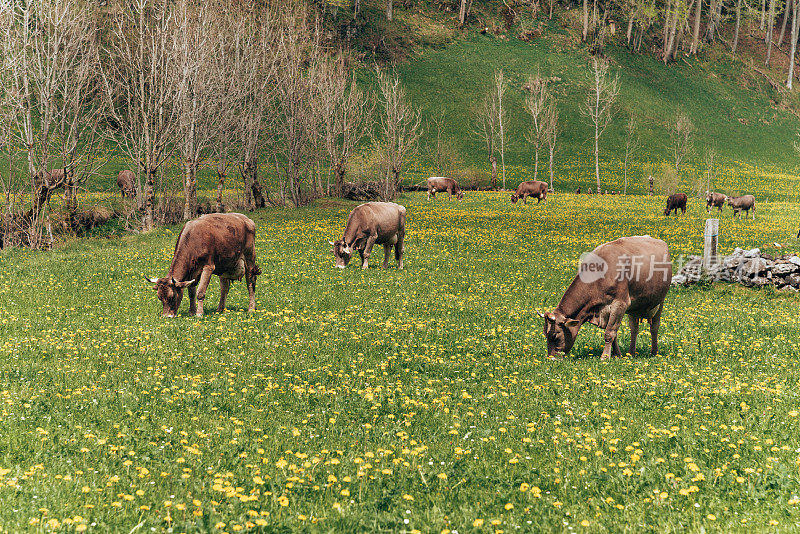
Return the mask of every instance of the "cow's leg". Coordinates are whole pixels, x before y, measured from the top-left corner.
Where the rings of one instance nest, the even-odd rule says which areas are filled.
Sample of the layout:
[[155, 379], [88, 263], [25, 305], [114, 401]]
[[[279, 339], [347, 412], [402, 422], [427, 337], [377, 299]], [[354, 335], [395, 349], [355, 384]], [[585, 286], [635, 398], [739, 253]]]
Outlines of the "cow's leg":
[[394, 245], [395, 249], [395, 258], [397, 262], [397, 268], [401, 270], [403, 269], [404, 240], [404, 232], [398, 234], [398, 238], [396, 244]]
[[385, 254], [384, 261], [382, 265], [383, 270], [384, 269], [388, 268], [388, 264], [391, 253], [391, 249], [392, 245], [390, 244], [384, 244], [384, 250]]
[[196, 313], [196, 286], [189, 286], [187, 289], [190, 304], [189, 313], [192, 314]]
[[631, 357], [636, 357], [636, 341], [638, 336], [639, 330], [639, 319], [629, 315], [630, 336], [630, 342], [629, 353]]
[[204, 301], [206, 294], [207, 288], [210, 282], [211, 277], [215, 267], [212, 265], [208, 265], [203, 268], [197, 288], [197, 300], [198, 302], [196, 314], [198, 317], [202, 317], [204, 312]]
[[427, 194], [427, 200], [430, 200], [435, 197], [435, 190], [433, 190], [429, 188]]
[[227, 278], [220, 278], [220, 298], [217, 310], [220, 314], [225, 310], [226, 302], [227, 295], [231, 285], [231, 280]]
[[361, 269], [368, 269], [368, 260], [371, 253], [373, 247], [377, 239], [377, 234], [372, 234], [367, 238], [362, 254], [362, 264]]
[[249, 304], [248, 311], [251, 312], [255, 311], [255, 289], [257, 276], [260, 272], [255, 263], [255, 259], [254, 257], [250, 259], [246, 258], [246, 263], [245, 278], [248, 290], [249, 298]]
[[522, 196], [523, 202], [523, 204], [527, 205], [527, 196], [528, 196], [527, 194], [523, 194]]
[[619, 348], [617, 344], [617, 334], [626, 310], [627, 306], [621, 302], [615, 302], [612, 306], [604, 334], [604, 349], [600, 359], [605, 360], [610, 358], [612, 354], [619, 353]]
[[660, 325], [661, 316], [663, 308], [663, 302], [657, 312], [652, 318], [648, 320], [651, 336], [651, 356], [656, 356], [658, 352], [658, 332]]

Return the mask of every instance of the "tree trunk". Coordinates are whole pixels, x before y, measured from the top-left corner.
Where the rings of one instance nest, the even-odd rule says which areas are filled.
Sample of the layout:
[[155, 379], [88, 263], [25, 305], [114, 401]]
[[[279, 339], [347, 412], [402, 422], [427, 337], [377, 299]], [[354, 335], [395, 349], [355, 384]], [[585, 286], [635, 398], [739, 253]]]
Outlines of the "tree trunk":
[[549, 188], [553, 190], [553, 170], [554, 150], [555, 146], [554, 145], [550, 147], [549, 152]]
[[489, 157], [492, 169], [491, 174], [491, 179], [490, 186], [492, 190], [497, 190], [498, 171], [497, 166], [497, 161], [496, 156], [492, 155]]
[[701, 12], [703, 0], [695, 0], [696, 4], [696, 7], [694, 23], [692, 41], [690, 51], [690, 55], [696, 55], [698, 47], [699, 41], [700, 30]]
[[266, 203], [262, 191], [262, 187], [260, 184], [258, 177], [258, 164], [257, 157], [254, 157], [250, 166], [249, 167], [250, 176], [249, 180], [251, 188], [253, 202], [256, 209], [265, 207]]
[[465, 23], [466, 16], [467, 0], [461, 0], [460, 4], [459, 15], [459, 22], [462, 27]]
[[769, 11], [768, 26], [766, 35], [767, 49], [767, 53], [765, 62], [765, 66], [769, 66], [771, 57], [771, 53], [774, 29], [775, 7], [775, 0], [770, 0], [769, 6]]
[[737, 50], [739, 34], [741, 14], [741, 6], [742, 0], [737, 0], [736, 11], [736, 20], [734, 36], [732, 47], [732, 52], [735, 56]]
[[582, 42], [586, 42], [588, 35], [589, 18], [588, 11], [588, 0], [583, 0], [583, 10], [582, 19], [583, 23], [582, 36]]
[[781, 26], [781, 30], [777, 44], [778, 47], [782, 46], [784, 40], [786, 27], [787, 27], [787, 22], [790, 14], [792, 3], [791, 1], [787, 1], [785, 6], [783, 20]]
[[766, 0], [761, 0], [760, 21], [760, 30], [764, 30], [765, 17], [766, 11]]
[[795, 0], [793, 0], [791, 41], [790, 62], [787, 80], [787, 88], [792, 90], [795, 59], [798, 36], [798, 21], [797, 12], [798, 6]]
[[154, 213], [154, 183], [157, 170], [147, 165], [146, 172], [146, 177], [144, 189], [144, 205], [143, 230], [147, 232], [153, 229]]
[[391, 21], [393, 18], [393, 0], [386, 0], [386, 14], [387, 20]]
[[537, 148], [535, 151], [535, 157], [534, 176], [534, 180], [538, 180], [538, 171], [539, 155], [539, 151]]
[[225, 213], [225, 208], [223, 202], [223, 192], [224, 186], [226, 179], [226, 174], [217, 170], [217, 175], [218, 179], [217, 184], [217, 193], [215, 211], [218, 213]]
[[665, 63], [667, 62], [668, 52], [668, 48], [670, 32], [670, 25], [672, 18], [673, 0], [667, 0], [664, 13], [664, 18], [663, 35], [662, 44], [663, 58]]
[[599, 129], [597, 124], [595, 124], [595, 150], [594, 148], [595, 164], [596, 178], [597, 192], [600, 193], [601, 186], [599, 170]]
[[185, 201], [183, 219], [187, 221], [192, 219], [196, 216], [197, 210], [196, 166], [193, 161], [188, 160], [184, 162], [184, 189]]
[[334, 166], [335, 182], [335, 196], [339, 197], [343, 196], [344, 190], [343, 192], [345, 174], [346, 170], [344, 165], [340, 161]]
[[627, 29], [626, 36], [627, 45], [630, 46], [631, 44], [631, 40], [633, 32], [634, 22], [635, 17], [634, 14], [636, 12], [632, 12], [629, 18]]

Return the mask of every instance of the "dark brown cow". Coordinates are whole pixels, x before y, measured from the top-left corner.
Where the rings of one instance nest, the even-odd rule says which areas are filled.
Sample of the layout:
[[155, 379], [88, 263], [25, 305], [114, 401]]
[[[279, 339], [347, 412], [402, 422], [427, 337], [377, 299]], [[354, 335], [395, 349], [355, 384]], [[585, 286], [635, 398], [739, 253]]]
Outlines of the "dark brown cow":
[[547, 183], [540, 181], [535, 180], [531, 181], [527, 181], [520, 183], [515, 192], [511, 198], [511, 203], [516, 203], [521, 197], [525, 205], [527, 202], [527, 197], [531, 196], [532, 197], [537, 198], [537, 204], [543, 200], [546, 201], [547, 193]]
[[129, 170], [123, 170], [119, 172], [117, 179], [117, 185], [121, 192], [123, 198], [127, 197], [136, 198], [136, 178], [134, 173]]
[[727, 197], [726, 200], [727, 204], [733, 208], [735, 217], [739, 216], [741, 211], [745, 211], [747, 216], [752, 209], [752, 218], [755, 219], [755, 199], [753, 195], [744, 195], [739, 197]]
[[720, 193], [712, 192], [707, 191], [706, 197], [707, 207], [707, 213], [711, 211], [709, 210], [714, 207], [718, 208], [718, 209], [721, 214], [726, 199], [726, 195]]
[[544, 331], [548, 345], [548, 356], [552, 358], [559, 354], [568, 354], [574, 344], [580, 328], [586, 321], [605, 330], [602, 359], [621, 356], [617, 340], [617, 333], [625, 314], [629, 316], [631, 335], [630, 355], [635, 355], [635, 345], [640, 320], [645, 319], [649, 322], [651, 335], [651, 354], [657, 354], [657, 337], [664, 300], [669, 289], [672, 277], [672, 266], [668, 247], [663, 241], [646, 236], [635, 236], [622, 238], [601, 245], [582, 258], [578, 274], [569, 286], [555, 310], [540, 315], [545, 319]]
[[[35, 176], [35, 181], [38, 187], [43, 187], [49, 189], [55, 189], [59, 187], [63, 187], [66, 183], [65, 180], [65, 169], [61, 168], [59, 168], [46, 171], [39, 171]], [[66, 176], [71, 179], [75, 176], [73, 170], [69, 170], [66, 174]]]
[[368, 261], [374, 244], [384, 245], [385, 257], [382, 267], [387, 269], [391, 249], [394, 245], [395, 255], [399, 270], [403, 268], [403, 260], [406, 214], [406, 208], [395, 203], [385, 202], [368, 202], [355, 207], [349, 215], [343, 237], [339, 240], [329, 242], [333, 246], [336, 268], [346, 268], [355, 250], [359, 251], [362, 262], [361, 269], [368, 269]]
[[686, 214], [687, 195], [683, 193], [676, 193], [669, 196], [667, 200], [667, 205], [664, 211], [664, 215], [667, 216], [674, 210], [674, 214], [677, 215], [679, 209], [682, 210], [682, 214]]
[[463, 200], [463, 193], [455, 180], [443, 177], [431, 177], [426, 180], [427, 186], [428, 201], [438, 192], [447, 192], [449, 201], [454, 195], [459, 201]]
[[178, 237], [171, 266], [166, 276], [162, 278], [146, 278], [156, 285], [154, 289], [163, 304], [163, 317], [176, 317], [181, 302], [183, 289], [187, 287], [190, 301], [190, 313], [202, 318], [206, 291], [213, 273], [220, 277], [221, 294], [217, 312], [224, 311], [226, 298], [232, 280], [240, 280], [245, 276], [249, 293], [249, 312], [255, 311], [255, 287], [257, 275], [261, 272], [256, 262], [254, 247], [255, 237], [255, 225], [247, 216], [237, 213], [205, 215], [186, 223]]

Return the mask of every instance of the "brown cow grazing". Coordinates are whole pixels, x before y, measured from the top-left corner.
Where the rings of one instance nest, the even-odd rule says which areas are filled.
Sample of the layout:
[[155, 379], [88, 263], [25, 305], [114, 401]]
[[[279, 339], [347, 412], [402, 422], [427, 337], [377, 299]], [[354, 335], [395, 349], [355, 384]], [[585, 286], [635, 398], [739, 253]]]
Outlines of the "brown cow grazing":
[[179, 234], [169, 272], [162, 278], [147, 278], [155, 287], [159, 300], [163, 303], [163, 317], [176, 317], [182, 299], [183, 289], [187, 287], [190, 301], [190, 313], [202, 318], [204, 309], [203, 304], [212, 273], [220, 277], [221, 294], [217, 312], [224, 311], [226, 298], [232, 280], [240, 280], [245, 276], [249, 293], [249, 312], [255, 311], [255, 287], [257, 275], [261, 273], [256, 261], [254, 248], [255, 236], [255, 226], [252, 220], [240, 213], [205, 215], [186, 223]]
[[667, 205], [664, 211], [664, 215], [667, 216], [674, 210], [674, 214], [677, 215], [678, 209], [682, 209], [682, 214], [686, 214], [687, 195], [683, 193], [676, 193], [669, 196], [667, 200]]
[[707, 208], [707, 213], [711, 211], [709, 210], [714, 207], [718, 208], [718, 209], [721, 214], [726, 199], [726, 195], [719, 193], [706, 191], [706, 196]]
[[129, 170], [123, 170], [119, 172], [117, 179], [117, 185], [121, 192], [123, 198], [127, 197], [136, 198], [136, 178], [133, 172]]
[[335, 242], [329, 241], [333, 248], [336, 267], [343, 269], [347, 266], [355, 250], [359, 251], [362, 262], [361, 269], [368, 269], [368, 261], [374, 244], [384, 245], [385, 257], [382, 268], [387, 268], [391, 249], [394, 245], [396, 259], [399, 269], [403, 269], [403, 261], [406, 213], [405, 207], [394, 203], [386, 202], [368, 202], [355, 207], [349, 215], [343, 237]]
[[739, 197], [727, 197], [726, 200], [727, 204], [733, 208], [735, 217], [739, 216], [741, 211], [745, 211], [747, 216], [752, 209], [752, 218], [755, 219], [755, 199], [753, 195], [744, 195]]
[[544, 332], [548, 342], [548, 356], [552, 358], [559, 353], [567, 355], [573, 346], [580, 328], [586, 321], [605, 330], [602, 359], [621, 356], [617, 340], [617, 333], [625, 314], [629, 316], [631, 335], [630, 354], [635, 356], [635, 346], [640, 320], [645, 319], [649, 322], [651, 335], [651, 355], [657, 354], [657, 337], [664, 300], [669, 289], [672, 277], [671, 259], [666, 242], [647, 236], [635, 236], [622, 238], [601, 245], [582, 258], [579, 273], [569, 286], [555, 310], [539, 315], [545, 318]]
[[521, 198], [526, 205], [528, 196], [537, 198], [537, 204], [543, 200], [546, 201], [547, 193], [547, 183], [540, 181], [534, 180], [520, 183], [516, 190], [511, 197], [511, 202], [516, 203]]
[[431, 177], [426, 180], [427, 188], [428, 200], [435, 197], [436, 192], [447, 192], [450, 201], [454, 195], [459, 201], [463, 200], [463, 193], [455, 180], [443, 177]]

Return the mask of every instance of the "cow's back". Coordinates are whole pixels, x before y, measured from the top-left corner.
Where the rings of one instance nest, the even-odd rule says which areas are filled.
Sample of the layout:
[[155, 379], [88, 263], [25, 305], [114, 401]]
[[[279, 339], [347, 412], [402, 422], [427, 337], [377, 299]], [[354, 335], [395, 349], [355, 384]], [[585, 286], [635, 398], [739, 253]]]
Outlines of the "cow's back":
[[604, 292], [610, 295], [623, 295], [626, 291], [631, 301], [629, 312], [634, 315], [642, 315], [655, 308], [662, 303], [669, 289], [672, 277], [672, 267], [668, 246], [664, 241], [647, 236], [633, 236], [618, 239], [599, 246], [592, 252], [604, 260], [608, 266], [605, 276], [598, 281]]
[[438, 191], [446, 191], [450, 187], [455, 187], [456, 183], [454, 179], [443, 177], [431, 177], [427, 179], [427, 184], [429, 189], [435, 189]]
[[405, 224], [406, 208], [398, 204], [389, 202], [369, 202], [360, 205], [353, 209], [348, 219], [347, 227], [355, 227], [361, 230], [380, 230], [379, 233], [396, 232], [403, 228]]
[[237, 213], [219, 214], [215, 213], [202, 216], [186, 223], [176, 244], [174, 263], [178, 261], [197, 262], [212, 261], [225, 263], [240, 258], [245, 251], [253, 251], [255, 235], [255, 226], [252, 220], [244, 215]]

